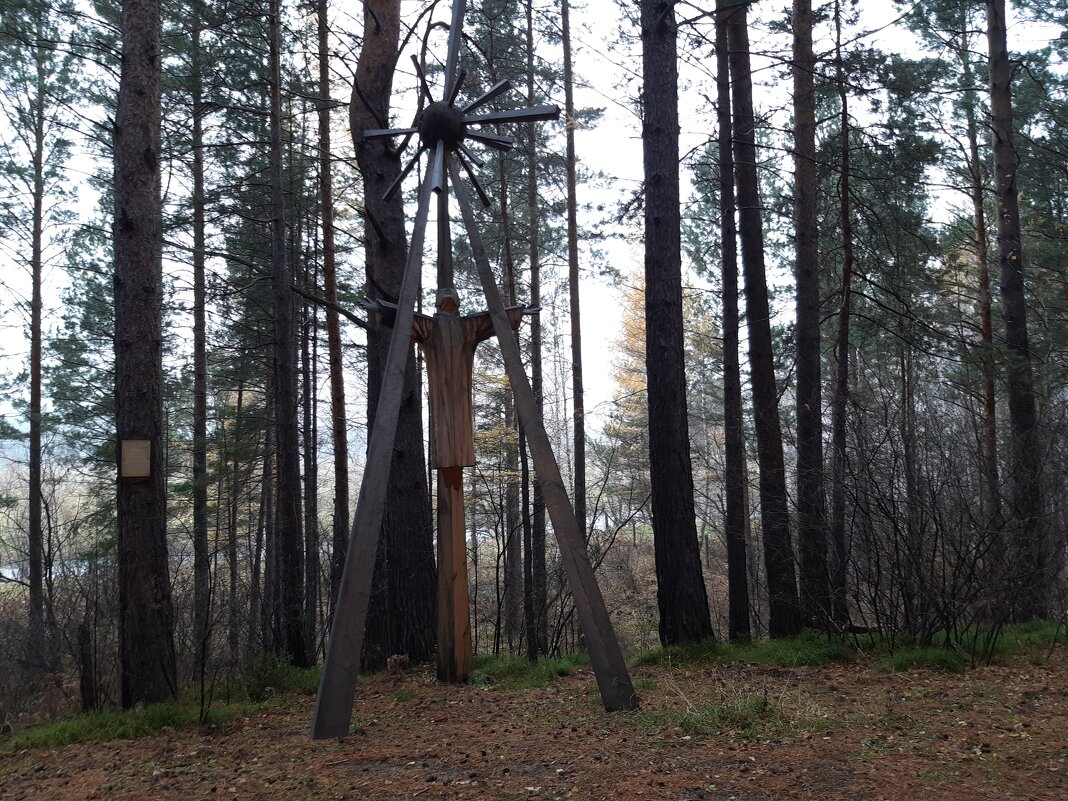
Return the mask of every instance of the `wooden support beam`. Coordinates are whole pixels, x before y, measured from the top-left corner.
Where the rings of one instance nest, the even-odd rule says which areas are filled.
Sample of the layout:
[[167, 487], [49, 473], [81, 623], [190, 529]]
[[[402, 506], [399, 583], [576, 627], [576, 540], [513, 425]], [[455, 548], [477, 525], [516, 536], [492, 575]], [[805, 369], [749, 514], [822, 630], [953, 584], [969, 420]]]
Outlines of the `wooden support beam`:
[[637, 710], [638, 702], [602, 596], [587, 554], [583, 531], [578, 523], [523, 365], [518, 343], [512, 331], [465, 187], [460, 183], [454, 159], [447, 157], [452, 183], [464, 221], [497, 338], [502, 352], [515, 401], [541, 485], [547, 508], [560, 549], [568, 582], [572, 592], [604, 705], [607, 711]]
[[423, 181], [385, 366], [382, 385], [348, 549], [311, 729], [312, 740], [345, 736], [349, 730], [377, 550], [403, 389], [404, 372], [411, 339], [415, 302], [419, 289], [425, 232], [432, 192], [432, 182], [428, 176]]

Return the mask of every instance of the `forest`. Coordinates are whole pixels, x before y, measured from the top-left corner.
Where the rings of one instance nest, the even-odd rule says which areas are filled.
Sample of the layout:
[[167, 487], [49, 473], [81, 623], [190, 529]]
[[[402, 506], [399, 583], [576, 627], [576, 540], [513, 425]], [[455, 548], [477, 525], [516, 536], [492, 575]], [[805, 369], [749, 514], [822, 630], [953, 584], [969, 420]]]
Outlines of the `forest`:
[[[477, 243], [447, 201], [431, 208], [416, 311], [433, 315], [436, 290], [454, 283], [464, 315], [486, 307], [475, 259], [485, 250], [506, 304], [529, 309], [515, 337], [621, 651], [632, 665], [693, 649], [794, 641], [852, 650], [930, 652], [969, 667], [988, 665], [1020, 627], [1067, 620], [1068, 376], [1068, 2], [822, 1], [470, 0], [455, 66], [444, 63], [452, 6], [438, 0], [307, 0], [0, 0], [0, 420], [0, 736], [53, 717], [195, 698], [200, 722], [252, 677], [313, 670], [326, 658], [359, 496], [388, 368], [391, 327], [375, 310], [398, 301], [427, 159], [413, 159], [419, 135], [364, 135], [406, 126], [446, 92], [491, 117], [460, 160], [477, 195]], [[584, 590], [574, 593], [503, 351], [492, 339], [478, 348], [473, 367], [475, 464], [463, 472], [469, 635], [476, 660], [582, 660]], [[369, 675], [433, 663], [438, 646], [438, 482], [424, 349], [409, 342], [385, 494], [359, 667]], [[493, 122], [494, 113], [557, 105], [560, 118]]]

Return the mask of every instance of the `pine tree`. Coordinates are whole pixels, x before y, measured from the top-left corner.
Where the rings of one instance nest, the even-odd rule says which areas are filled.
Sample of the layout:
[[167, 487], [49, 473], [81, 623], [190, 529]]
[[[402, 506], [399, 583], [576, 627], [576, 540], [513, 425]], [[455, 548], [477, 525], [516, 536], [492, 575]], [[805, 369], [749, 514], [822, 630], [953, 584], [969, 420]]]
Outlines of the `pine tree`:
[[0, 145], [0, 178], [6, 190], [0, 212], [0, 222], [7, 233], [8, 249], [30, 274], [29, 333], [30, 338], [28, 423], [28, 625], [27, 660], [32, 670], [43, 669], [51, 656], [44, 625], [52, 610], [46, 610], [44, 580], [45, 539], [42, 518], [43, 407], [42, 402], [43, 337], [43, 286], [45, 269], [61, 252], [68, 237], [66, 227], [70, 215], [65, 206], [71, 193], [63, 169], [72, 149], [68, 128], [73, 126], [69, 105], [78, 94], [73, 53], [61, 50], [61, 41], [72, 34], [62, 19], [70, 8], [35, 2], [17, 3], [0, 21], [0, 67], [4, 76], [0, 89], [0, 105], [8, 131]]
[[[123, 708], [173, 697], [177, 690], [172, 606], [166, 530], [166, 493], [163, 461], [161, 335], [162, 278], [160, 224], [160, 6], [154, 2], [123, 2], [122, 29], [123, 58], [114, 130], [114, 188], [115, 386], [116, 434], [119, 442], [118, 533], [120, 632]], [[144, 448], [143, 465], [136, 449]], [[135, 474], [122, 479], [123, 472]]]

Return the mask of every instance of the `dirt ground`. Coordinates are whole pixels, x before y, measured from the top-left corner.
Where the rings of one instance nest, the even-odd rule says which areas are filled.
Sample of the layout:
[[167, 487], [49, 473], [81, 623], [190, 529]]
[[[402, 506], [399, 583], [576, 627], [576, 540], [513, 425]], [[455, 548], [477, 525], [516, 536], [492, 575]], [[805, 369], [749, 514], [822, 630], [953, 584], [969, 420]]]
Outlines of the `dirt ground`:
[[[190, 801], [197, 799], [319, 801], [338, 799], [670, 799], [829, 799], [977, 801], [983, 799], [1068, 800], [1068, 652], [1060, 647], [1046, 664], [1036, 665], [1024, 658], [958, 675], [921, 671], [888, 675], [864, 664], [792, 669], [742, 665], [683, 671], [660, 667], [634, 670], [643, 712], [632, 715], [607, 715], [601, 710], [589, 668], [536, 691], [438, 685], [427, 671], [376, 675], [360, 685], [354, 718], [356, 733], [342, 741], [311, 742], [306, 736], [313, 702], [309, 696], [218, 729], [170, 731], [145, 739], [0, 755], [0, 800], [65, 801], [99, 799]], [[736, 709], [717, 718], [708, 709]]]

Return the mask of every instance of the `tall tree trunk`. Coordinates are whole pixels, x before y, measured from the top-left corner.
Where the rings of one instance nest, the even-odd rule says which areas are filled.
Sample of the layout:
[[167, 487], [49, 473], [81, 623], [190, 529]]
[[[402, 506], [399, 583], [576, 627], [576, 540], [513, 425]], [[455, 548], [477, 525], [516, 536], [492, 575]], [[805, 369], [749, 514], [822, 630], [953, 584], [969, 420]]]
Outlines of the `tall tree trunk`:
[[1052, 577], [1043, 537], [1041, 487], [1041, 463], [1043, 450], [1039, 441], [1031, 356], [1028, 338], [1023, 254], [1021, 244], [1017, 179], [1018, 158], [1013, 144], [1012, 77], [1007, 42], [1004, 0], [986, 0], [990, 79], [991, 125], [993, 135], [994, 165], [1002, 310], [1008, 354], [1007, 376], [1010, 423], [1013, 443], [1011, 520], [1017, 579], [1012, 614], [1018, 620], [1045, 618], [1048, 613], [1048, 595]]
[[739, 327], [736, 210], [733, 155], [727, 24], [728, 0], [717, 0], [716, 35], [717, 69], [717, 99], [722, 267], [722, 319], [723, 337], [725, 472], [726, 509], [724, 523], [728, 568], [728, 636], [731, 642], [749, 640], [751, 635], [746, 539], [747, 501], [745, 483], [745, 455], [739, 349]]
[[813, 17], [811, 0], [793, 0], [794, 152], [795, 179], [794, 194], [796, 297], [796, 331], [797, 503], [801, 598], [804, 623], [811, 626], [824, 625], [829, 621], [830, 604], [827, 559], [827, 523], [823, 474], [823, 411], [822, 406], [819, 259], [815, 106], [814, 79], [816, 64], [812, 43]]
[[281, 25], [279, 0], [270, 0], [269, 19], [270, 33], [270, 163], [272, 210], [272, 283], [274, 306], [274, 405], [277, 463], [276, 507], [277, 601], [281, 642], [275, 643], [275, 650], [297, 666], [304, 667], [312, 664], [306, 643], [304, 615], [304, 564], [297, 396], [296, 336], [291, 271], [287, 256], [286, 216], [283, 185], [284, 176], [281, 89]]
[[761, 205], [758, 187], [753, 100], [746, 4], [734, 3], [728, 19], [728, 33], [735, 139], [734, 155], [739, 211], [739, 231], [745, 280], [746, 311], [749, 334], [749, 356], [755, 424], [758, 446], [760, 503], [769, 599], [769, 632], [772, 637], [790, 636], [800, 631], [801, 623], [789, 522], [784, 461], [771, 340], [770, 309], [766, 279]]
[[581, 527], [586, 530], [587, 524], [585, 425], [579, 271], [577, 207], [577, 182], [574, 132], [575, 118], [569, 10], [569, 0], [561, 0], [561, 17], [564, 66], [567, 204], [568, 277], [571, 336], [574, 454], [574, 503], [575, 513]]
[[982, 164], [980, 157], [977, 113], [978, 93], [973, 87], [975, 82], [971, 64], [971, 55], [966, 26], [962, 26], [960, 53], [962, 61], [963, 83], [966, 88], [964, 100], [968, 148], [968, 165], [975, 234], [975, 255], [977, 263], [981, 343], [980, 348], [980, 360], [982, 379], [982, 406], [979, 449], [984, 486], [985, 525], [988, 529], [998, 562], [1005, 556], [1001, 535], [1002, 517], [997, 447], [996, 396], [996, 376], [994, 353], [988, 231], [984, 199], [984, 186]]
[[[316, 662], [319, 595], [319, 548], [317, 430], [317, 409], [316, 375], [318, 332], [318, 307], [305, 302], [303, 333], [301, 347], [303, 403], [303, 474], [305, 503], [304, 522], [304, 597], [303, 601], [307, 647], [311, 660]], [[310, 290], [316, 286], [316, 276], [305, 267], [305, 284]]]
[[[114, 313], [116, 435], [119, 443], [120, 479], [117, 490], [121, 697], [123, 708], [170, 699], [177, 690], [171, 590], [166, 535], [166, 495], [163, 452], [162, 365], [162, 276], [160, 175], [160, 8], [157, 0], [124, 0], [122, 10], [122, 62], [114, 131]], [[137, 441], [148, 443], [148, 475], [140, 480], [121, 477], [123, 460], [134, 455]]]
[[[260, 499], [252, 562], [248, 650], [249, 664], [258, 654], [253, 649], [258, 644], [261, 652], [273, 649], [273, 644], [277, 639], [274, 633], [276, 582], [274, 572], [274, 524], [273, 427], [268, 423], [265, 429], [261, 476]], [[270, 383], [265, 396], [270, 397]], [[269, 400], [265, 405], [266, 410], [270, 409]]]
[[44, 162], [45, 156], [45, 114], [46, 92], [44, 66], [36, 52], [37, 79], [33, 104], [33, 208], [31, 254], [30, 378], [28, 480], [29, 507], [28, 511], [29, 591], [27, 655], [31, 673], [44, 670], [48, 655], [44, 622], [44, 532], [42, 522], [43, 493], [42, 487], [42, 308], [44, 198], [45, 192]]
[[[239, 382], [236, 395], [235, 417], [232, 449], [233, 455], [230, 473], [230, 483], [228, 505], [227, 538], [228, 586], [228, 641], [230, 664], [232, 668], [238, 665], [240, 657], [240, 612], [238, 587], [239, 579], [238, 548], [238, 510], [242, 488], [240, 477], [240, 467], [239, 450], [243, 435], [242, 424], [243, 420], [244, 384]], [[257, 586], [255, 574], [252, 580], [252, 587]]]
[[836, 37], [836, 71], [840, 108], [841, 171], [839, 184], [842, 243], [841, 302], [837, 325], [835, 387], [832, 410], [832, 506], [831, 529], [831, 567], [830, 574], [833, 622], [840, 630], [848, 627], [847, 576], [848, 549], [846, 534], [846, 517], [847, 419], [849, 395], [849, 345], [852, 298], [852, 278], [854, 258], [850, 186], [851, 176], [849, 104], [841, 50], [841, 5], [836, 2], [835, 11]]
[[[539, 479], [535, 472], [532, 480], [529, 555], [529, 570], [525, 576], [532, 609], [535, 642], [528, 643], [528, 655], [548, 654], [547, 574], [545, 558], [546, 536], [546, 512]], [[527, 157], [527, 199], [530, 217], [529, 250], [531, 307], [540, 308], [541, 298], [540, 219], [538, 197], [538, 175], [536, 151], [538, 139], [536, 126], [525, 126], [529, 133], [530, 139]], [[542, 352], [542, 331], [540, 315], [533, 315], [530, 320], [531, 380], [540, 419], [544, 419]], [[527, 64], [527, 103], [535, 106], [534, 71], [533, 0], [527, 0], [526, 6]], [[530, 470], [525, 468], [525, 486], [529, 482]], [[569, 30], [565, 28], [564, 41], [569, 44]], [[526, 464], [525, 447], [521, 446]]]
[[[504, 528], [505, 542], [504, 609], [505, 631], [510, 653], [517, 648], [523, 632], [523, 607], [524, 585], [522, 527], [520, 516], [520, 487], [517, 480], [519, 471], [518, 428], [514, 400], [509, 392], [504, 401], [505, 431], [517, 433], [514, 445], [510, 437], [504, 444]], [[499, 197], [501, 227], [506, 299], [510, 306], [516, 305], [516, 287], [515, 262], [511, 246], [513, 238], [512, 219], [508, 201], [509, 186], [502, 158], [498, 161], [500, 190]]]
[[203, 23], [202, 4], [194, 2], [191, 14], [191, 37], [192, 171], [193, 185], [192, 204], [193, 228], [193, 374], [192, 498], [194, 569], [193, 627], [194, 649], [198, 678], [202, 679], [208, 656], [210, 621], [210, 568], [208, 540], [207, 403], [206, 306], [205, 263], [205, 189], [203, 137], [204, 108], [202, 86], [201, 28]]
[[679, 177], [677, 63], [677, 28], [673, 4], [668, 0], [641, 0], [644, 104], [643, 113], [643, 154], [645, 181], [646, 354], [651, 488], [660, 639], [664, 645], [707, 639], [713, 634], [702, 572], [696, 526], [687, 411], [681, 280], [681, 235]]
[[[435, 638], [435, 585], [434, 549], [423, 442], [421, 406], [413, 348], [408, 358], [376, 571], [375, 589], [371, 601], [364, 651], [364, 665], [382, 665], [390, 654], [407, 654], [412, 661], [424, 661], [433, 657]], [[406, 240], [403, 204], [399, 194], [387, 203], [382, 196], [400, 172], [400, 158], [387, 140], [363, 140], [363, 129], [389, 127], [390, 97], [400, 30], [400, 0], [367, 0], [364, 5], [364, 41], [358, 61], [350, 110], [350, 122], [356, 158], [365, 186], [365, 239], [368, 298], [396, 301], [406, 259]], [[390, 330], [373, 318], [368, 328], [368, 429], [373, 428]]]
[[[336, 310], [328, 306], [326, 311], [331, 409], [331, 428], [334, 476], [334, 496], [332, 530], [332, 552], [330, 568], [330, 611], [332, 615], [347, 553], [350, 497], [349, 492], [347, 419], [339, 316]], [[328, 0], [316, 0], [319, 73], [319, 181], [322, 235], [324, 296], [332, 304], [337, 304], [336, 252], [334, 224], [330, 115], [331, 110], [328, 8]]]

